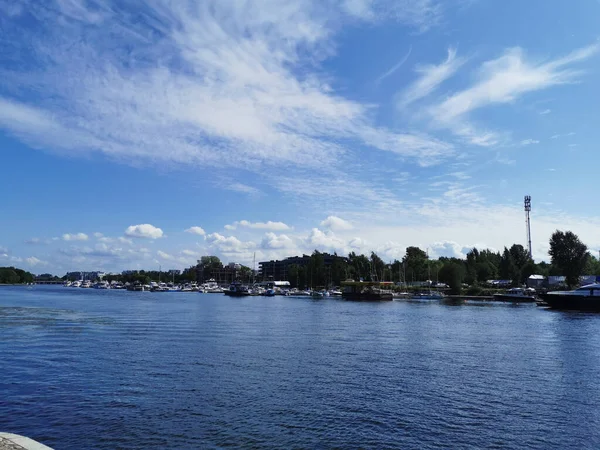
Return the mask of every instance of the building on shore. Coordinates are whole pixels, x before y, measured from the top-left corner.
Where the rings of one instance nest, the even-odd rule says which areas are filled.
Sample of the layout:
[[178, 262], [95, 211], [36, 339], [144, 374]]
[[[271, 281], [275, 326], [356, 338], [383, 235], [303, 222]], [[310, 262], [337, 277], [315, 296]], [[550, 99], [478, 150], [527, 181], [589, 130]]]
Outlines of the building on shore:
[[[311, 260], [311, 256], [304, 254], [305, 255], [289, 257], [282, 260], [275, 260], [259, 262], [258, 274], [262, 280], [289, 280], [289, 270], [291, 266], [303, 267], [308, 266]], [[323, 261], [325, 267], [331, 267], [336, 259], [347, 259], [347, 258], [340, 256], [322, 253]]]

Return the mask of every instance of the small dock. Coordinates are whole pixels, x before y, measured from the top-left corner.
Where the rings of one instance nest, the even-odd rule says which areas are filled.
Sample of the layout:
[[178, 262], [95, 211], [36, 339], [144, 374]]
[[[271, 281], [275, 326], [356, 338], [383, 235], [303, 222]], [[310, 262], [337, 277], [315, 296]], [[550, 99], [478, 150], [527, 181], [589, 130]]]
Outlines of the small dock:
[[52, 450], [51, 448], [33, 440], [24, 436], [19, 435], [10, 433], [6, 433], [0, 432], [0, 450]]

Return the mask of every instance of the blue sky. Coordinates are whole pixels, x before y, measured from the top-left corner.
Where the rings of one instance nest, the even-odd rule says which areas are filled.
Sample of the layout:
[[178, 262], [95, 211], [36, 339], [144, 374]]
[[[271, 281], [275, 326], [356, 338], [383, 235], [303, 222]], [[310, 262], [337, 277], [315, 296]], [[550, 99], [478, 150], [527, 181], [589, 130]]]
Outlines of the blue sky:
[[533, 197], [532, 229], [534, 258], [547, 260], [547, 242], [554, 229], [571, 229], [595, 252], [600, 248], [594, 204], [599, 156], [594, 146], [600, 139], [596, 116], [600, 95], [599, 2], [446, 0], [258, 0], [202, 1], [0, 0], [0, 149], [2, 156], [0, 242], [0, 265], [16, 265], [37, 272], [187, 267], [205, 253], [244, 263], [320, 250], [340, 253], [377, 251], [386, 261], [402, 257], [406, 245], [419, 245], [434, 256], [462, 256], [472, 246], [500, 249], [515, 242], [525, 244], [523, 195]]

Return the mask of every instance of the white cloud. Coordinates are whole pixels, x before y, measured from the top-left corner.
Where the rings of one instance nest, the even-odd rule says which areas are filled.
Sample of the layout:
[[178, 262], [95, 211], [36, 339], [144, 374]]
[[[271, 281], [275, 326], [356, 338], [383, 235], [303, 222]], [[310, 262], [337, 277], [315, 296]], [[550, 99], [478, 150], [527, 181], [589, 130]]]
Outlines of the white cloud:
[[550, 114], [552, 110], [550, 109], [546, 109], [544, 110], [539, 112], [540, 115], [545, 115]]
[[158, 252], [157, 250], [157, 255], [162, 259], [171, 261], [175, 259], [175, 257], [171, 255], [160, 250]]
[[[374, 120], [373, 105], [346, 98], [331, 85], [332, 78], [319, 63], [334, 53], [334, 34], [353, 17], [367, 18], [374, 11], [376, 20], [394, 20], [424, 29], [437, 22], [441, 14], [441, 2], [430, 0], [375, 1], [371, 2], [322, 3], [316, 0], [276, 0], [266, 4], [260, 0], [233, 2], [215, 0], [135, 3], [136, 15], [122, 2], [93, 3], [94, 7], [70, 0], [60, 0], [65, 5], [59, 12], [54, 8], [43, 8], [34, 2], [26, 5], [33, 11], [32, 20], [43, 15], [43, 23], [34, 22], [23, 28], [17, 20], [4, 33], [15, 45], [8, 48], [6, 58], [31, 58], [32, 66], [22, 73], [16, 67], [3, 69], [2, 80], [8, 88], [4, 98], [0, 98], [0, 125], [32, 146], [74, 155], [95, 151], [123, 162], [193, 165], [206, 169], [235, 167], [263, 176], [269, 169], [327, 171], [355, 153], [354, 147], [362, 146], [428, 162], [448, 156], [450, 145], [423, 133], [415, 134], [378, 126]], [[224, 188], [257, 195], [257, 187], [238, 181]], [[34, 106], [22, 93], [32, 88], [46, 93]], [[126, 40], [129, 52], [118, 51]]]
[[435, 258], [444, 257], [448, 257], [463, 258], [467, 255], [463, 251], [464, 245], [461, 245], [454, 241], [445, 241], [443, 242], [435, 242], [430, 245], [430, 257]]
[[185, 230], [185, 232], [201, 236], [205, 236], [206, 234], [205, 230], [202, 228], [198, 226], [193, 226]]
[[32, 256], [31, 257], [25, 258], [25, 262], [30, 266], [47, 265], [47, 262], [41, 260], [36, 257]]
[[337, 236], [331, 231], [323, 231], [317, 228], [313, 228], [306, 239], [307, 248], [326, 250], [327, 251], [336, 251], [345, 253], [347, 246], [345, 241], [341, 238]]
[[427, 96], [436, 90], [440, 85], [454, 74], [466, 61], [466, 59], [456, 57], [456, 49], [449, 48], [447, 59], [442, 63], [438, 65], [433, 65], [417, 66], [417, 71], [420, 75], [420, 78], [408, 87], [400, 96], [399, 105], [403, 108], [416, 101]]
[[137, 225], [132, 225], [128, 227], [125, 231], [125, 235], [130, 237], [137, 238], [144, 238], [155, 239], [163, 237], [163, 232], [161, 229], [154, 226], [150, 224], [141, 224]]
[[35, 237], [28, 239], [24, 242], [27, 244], [35, 245], [40, 244], [44, 243], [43, 242], [42, 240], [36, 237]]
[[545, 89], [554, 86], [573, 82], [579, 78], [582, 73], [569, 67], [592, 56], [600, 49], [596, 44], [574, 51], [565, 57], [545, 62], [528, 61], [522, 49], [517, 47], [506, 50], [504, 54], [496, 59], [485, 62], [479, 69], [477, 81], [471, 86], [450, 96], [441, 102], [428, 109], [435, 123], [451, 129], [456, 135], [464, 137], [470, 142], [477, 145], [489, 145], [498, 140], [496, 134], [487, 130], [479, 130], [468, 122], [468, 116], [471, 112], [491, 105], [511, 103], [523, 95], [528, 93]]
[[199, 256], [199, 252], [191, 250], [185, 249], [181, 251], [181, 253], [186, 256], [195, 256], [193, 257]]
[[66, 233], [62, 235], [62, 239], [65, 241], [87, 241], [88, 239], [88, 235], [80, 232], [81, 233], [76, 233], [72, 234]]
[[564, 137], [567, 137], [575, 135], [575, 132], [568, 132], [570, 133], [562, 134], [556, 134], [552, 136], [551, 135], [551, 139], [556, 139]]
[[238, 228], [238, 227], [259, 230], [282, 231], [290, 230], [292, 228], [286, 224], [282, 222], [266, 221], [268, 222], [250, 222], [246, 220], [241, 220], [225, 226], [225, 229], [230, 230], [234, 230]]
[[322, 226], [333, 231], [338, 231], [351, 230], [353, 227], [351, 223], [347, 221], [336, 216], [329, 216], [319, 224]]
[[294, 241], [286, 235], [277, 235], [271, 232], [267, 232], [261, 242], [261, 248], [266, 249], [290, 249], [295, 247]]
[[212, 233], [206, 236], [207, 243], [212, 247], [217, 249], [225, 253], [242, 253], [255, 246], [254, 242], [244, 242], [233, 236], [226, 237], [218, 233]]
[[104, 237], [103, 233], [97, 232], [96, 232], [92, 235], [94, 235], [94, 237], [99, 239], [100, 238]]
[[397, 63], [392, 67], [380, 76], [379, 76], [375, 82], [377, 84], [381, 83], [384, 79], [390, 76], [398, 70], [408, 59], [412, 51], [412, 46], [410, 46], [408, 51], [404, 57]]
[[257, 188], [243, 183], [237, 182], [232, 183], [228, 183], [221, 186], [226, 189], [232, 191], [250, 195], [251, 196], [258, 196], [263, 193]]
[[530, 145], [537, 144], [541, 141], [538, 140], [530, 139], [524, 139], [526, 140], [522, 140], [520, 143], [521, 146], [525, 146]]
[[362, 20], [373, 21], [383, 18], [392, 18], [402, 23], [415, 27], [421, 31], [425, 31], [438, 24], [442, 16], [442, 2], [435, 0], [396, 0], [392, 1], [384, 0], [342, 0], [341, 4], [344, 11], [351, 16], [355, 17]]

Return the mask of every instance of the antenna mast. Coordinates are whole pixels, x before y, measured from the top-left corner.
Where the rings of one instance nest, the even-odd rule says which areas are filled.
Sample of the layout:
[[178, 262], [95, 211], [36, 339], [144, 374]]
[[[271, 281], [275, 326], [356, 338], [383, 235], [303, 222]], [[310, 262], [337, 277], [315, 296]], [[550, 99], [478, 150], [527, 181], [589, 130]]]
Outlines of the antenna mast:
[[530, 222], [531, 200], [531, 196], [527, 195], [524, 198], [524, 207], [526, 218], [526, 228], [528, 248], [529, 257], [532, 258], [532, 252], [531, 235]]

